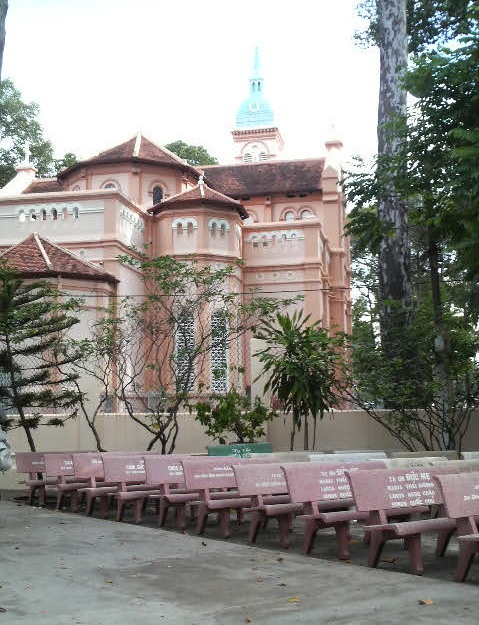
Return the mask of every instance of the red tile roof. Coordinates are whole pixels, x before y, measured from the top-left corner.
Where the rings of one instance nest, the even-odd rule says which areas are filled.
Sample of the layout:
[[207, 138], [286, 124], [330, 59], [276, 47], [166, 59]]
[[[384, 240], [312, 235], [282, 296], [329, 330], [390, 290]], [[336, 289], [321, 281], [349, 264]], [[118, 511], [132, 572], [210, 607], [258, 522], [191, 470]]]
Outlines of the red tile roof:
[[210, 186], [224, 194], [233, 198], [251, 197], [257, 195], [270, 195], [276, 193], [284, 194], [317, 191], [321, 189], [321, 178], [324, 167], [324, 158], [318, 159], [283, 161], [275, 161], [223, 166], [207, 166], [203, 167], [206, 180]]
[[62, 191], [62, 186], [56, 178], [47, 178], [45, 179], [39, 179], [33, 180], [31, 184], [22, 192], [25, 193], [46, 193], [51, 192]]
[[64, 170], [57, 175], [59, 179], [65, 178], [70, 173], [79, 168], [93, 164], [106, 164], [125, 161], [142, 162], [146, 162], [154, 164], [165, 165], [189, 170], [199, 176], [199, 172], [185, 161], [167, 149], [156, 145], [148, 139], [140, 135], [100, 153], [98, 155], [84, 161], [79, 162]]
[[193, 188], [175, 195], [157, 204], [147, 211], [156, 214], [164, 210], [194, 204], [195, 206], [202, 205], [209, 205], [236, 210], [241, 217], [246, 218], [249, 216], [247, 212], [241, 203], [228, 197], [221, 193], [215, 190], [210, 188], [205, 184], [198, 184]]
[[19, 243], [1, 253], [0, 259], [5, 260], [19, 271], [22, 277], [40, 279], [59, 276], [64, 277], [86, 279], [114, 283], [119, 282], [114, 276], [98, 268], [90, 262], [81, 259], [71, 252], [53, 243], [37, 234], [33, 233]]

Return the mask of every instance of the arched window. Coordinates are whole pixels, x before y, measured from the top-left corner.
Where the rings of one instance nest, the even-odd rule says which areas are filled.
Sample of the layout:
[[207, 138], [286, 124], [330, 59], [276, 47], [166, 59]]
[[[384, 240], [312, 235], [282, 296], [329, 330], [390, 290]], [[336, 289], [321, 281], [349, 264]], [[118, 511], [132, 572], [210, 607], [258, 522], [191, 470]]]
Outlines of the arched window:
[[72, 189], [73, 192], [77, 192], [80, 191], [80, 187], [79, 185], [75, 185]]
[[252, 162], [252, 154], [248, 152], [243, 155], [243, 161], [246, 162]]
[[195, 326], [193, 313], [188, 312], [184, 312], [179, 319], [175, 329], [175, 378], [176, 387], [182, 391], [189, 391], [193, 389], [195, 381]]
[[262, 243], [263, 247], [267, 247], [268, 245], [268, 240], [266, 236], [263, 236], [262, 239]]
[[258, 239], [255, 235], [251, 240], [253, 248], [258, 248], [259, 242], [258, 243]]
[[212, 238], [215, 238], [217, 235], [217, 223], [215, 222], [213, 222], [211, 226], [211, 234]]
[[36, 216], [34, 209], [31, 209], [30, 214], [30, 221], [35, 221], [37, 217]]
[[78, 219], [79, 217], [79, 211], [78, 207], [74, 207], [73, 210], [73, 217], [74, 219]]
[[155, 205], [163, 200], [163, 188], [157, 185], [153, 189], [153, 205]]
[[308, 209], [306, 209], [301, 212], [301, 220], [304, 220], [309, 218], [313, 216], [311, 211]]
[[183, 235], [183, 224], [178, 222], [176, 230], [177, 231], [177, 235]]
[[21, 222], [25, 222], [25, 214], [24, 210], [20, 210], [19, 215], [19, 221]]
[[287, 221], [292, 221], [296, 219], [296, 217], [293, 211], [287, 211], [284, 216], [284, 219]]
[[260, 152], [259, 155], [259, 161], [266, 161], [267, 159], [267, 154], [264, 152]]
[[187, 234], [188, 236], [192, 236], [193, 234], [194, 227], [193, 223], [189, 221], [187, 224]]
[[220, 236], [223, 237], [225, 236], [226, 232], [226, 224], [222, 223], [220, 227]]
[[47, 218], [47, 212], [44, 208], [41, 212], [41, 217], [44, 222]]
[[211, 322], [211, 388], [214, 392], [221, 393], [226, 393], [228, 389], [228, 369], [227, 346], [228, 322], [224, 315], [220, 312], [212, 313]]
[[57, 220], [58, 218], [58, 213], [56, 209], [53, 209], [52, 214], [52, 220]]
[[62, 211], [62, 218], [63, 220], [67, 220], [68, 216], [68, 212], [67, 208], [63, 208]]
[[117, 188], [115, 184], [110, 182], [103, 186], [103, 189], [115, 189]]

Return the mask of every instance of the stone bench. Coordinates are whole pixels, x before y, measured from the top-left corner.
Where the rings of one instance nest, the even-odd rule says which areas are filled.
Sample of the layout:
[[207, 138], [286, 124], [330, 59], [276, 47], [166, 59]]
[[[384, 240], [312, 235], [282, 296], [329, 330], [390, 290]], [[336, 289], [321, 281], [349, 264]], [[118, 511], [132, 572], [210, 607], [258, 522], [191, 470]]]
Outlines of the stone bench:
[[[357, 510], [369, 515], [368, 525], [364, 528], [369, 540], [368, 566], [377, 567], [384, 546], [387, 541], [395, 539], [404, 539], [409, 554], [411, 570], [414, 574], [422, 575], [423, 569], [421, 546], [421, 534], [426, 533], [437, 533], [438, 537], [436, 551], [436, 555], [443, 556], [450, 538], [456, 527], [456, 522], [445, 516], [440, 490], [432, 479], [431, 474], [450, 473], [457, 473], [459, 469], [446, 464], [432, 467], [386, 470], [370, 470], [348, 471], [347, 473]], [[423, 513], [425, 506], [437, 506], [439, 516], [392, 523], [388, 517], [391, 510], [400, 513], [407, 510]]]
[[464, 473], [445, 475], [435, 474], [433, 479], [440, 489], [448, 516], [456, 521], [457, 527], [459, 551], [457, 568], [455, 576], [456, 581], [464, 581], [468, 575], [474, 556], [479, 550], [479, 534], [476, 519], [479, 515], [479, 472]]

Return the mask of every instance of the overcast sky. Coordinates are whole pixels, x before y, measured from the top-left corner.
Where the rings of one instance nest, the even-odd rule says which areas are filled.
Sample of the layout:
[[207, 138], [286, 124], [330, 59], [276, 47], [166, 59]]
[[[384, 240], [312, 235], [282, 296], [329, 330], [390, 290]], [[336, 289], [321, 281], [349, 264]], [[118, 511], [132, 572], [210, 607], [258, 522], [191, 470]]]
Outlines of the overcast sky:
[[58, 156], [68, 151], [83, 159], [130, 138], [139, 130], [160, 145], [179, 139], [204, 146], [222, 162], [232, 162], [232, 131], [238, 106], [248, 94], [255, 46], [259, 46], [265, 93], [286, 144], [284, 156], [294, 158], [321, 156], [332, 132], [344, 142], [346, 155], [369, 154], [374, 152], [378, 81], [378, 50], [361, 50], [353, 40], [353, 33], [361, 24], [355, 13], [356, 0], [296, 0], [288, 2], [269, 0], [9, 0], [3, 75], [12, 79], [26, 101], [36, 101], [40, 106], [40, 121]]

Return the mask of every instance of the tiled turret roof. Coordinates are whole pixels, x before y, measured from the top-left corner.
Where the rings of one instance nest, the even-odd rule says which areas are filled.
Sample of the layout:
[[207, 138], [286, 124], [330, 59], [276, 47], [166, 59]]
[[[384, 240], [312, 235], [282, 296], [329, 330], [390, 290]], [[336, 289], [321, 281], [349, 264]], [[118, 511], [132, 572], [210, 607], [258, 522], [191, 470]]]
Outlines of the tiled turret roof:
[[241, 203], [209, 187], [200, 178], [200, 183], [193, 188], [175, 195], [157, 204], [148, 210], [152, 213], [155, 214], [167, 209], [193, 205], [211, 205], [223, 208], [235, 209], [242, 218], [247, 218], [249, 215]]
[[91, 158], [77, 163], [59, 173], [58, 176], [59, 180], [63, 179], [76, 169], [90, 165], [101, 164], [107, 164], [128, 161], [145, 162], [160, 165], [165, 165], [189, 170], [199, 175], [199, 172], [185, 161], [170, 151], [166, 148], [158, 146], [140, 134], [125, 142], [106, 150]]
[[119, 282], [114, 276], [98, 268], [93, 264], [79, 258], [71, 252], [42, 237], [36, 233], [32, 233], [24, 240], [1, 253], [0, 260], [5, 260], [19, 271], [22, 277], [40, 279], [59, 276], [63, 277], [84, 279], [114, 283]]

